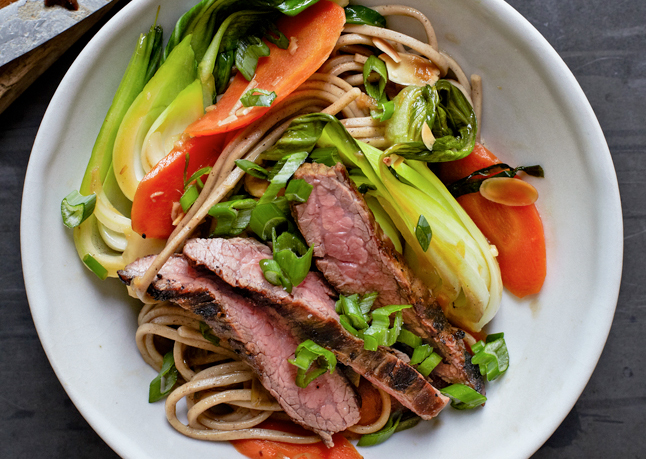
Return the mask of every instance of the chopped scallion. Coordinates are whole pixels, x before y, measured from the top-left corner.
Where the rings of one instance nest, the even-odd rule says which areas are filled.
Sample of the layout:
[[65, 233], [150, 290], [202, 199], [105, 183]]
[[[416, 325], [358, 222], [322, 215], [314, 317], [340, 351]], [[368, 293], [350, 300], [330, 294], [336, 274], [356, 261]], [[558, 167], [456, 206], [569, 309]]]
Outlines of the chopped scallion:
[[[395, 343], [400, 333], [403, 322], [402, 314], [401, 310], [412, 307], [410, 305], [391, 305], [379, 308], [372, 311], [372, 321], [369, 328], [364, 333], [364, 349], [376, 351], [378, 346], [390, 346]], [[397, 313], [392, 328], [389, 328], [390, 324], [390, 314]]]
[[422, 363], [418, 365], [417, 369], [423, 376], [428, 377], [429, 375], [442, 360], [441, 356], [434, 352], [432, 352]]
[[102, 280], [106, 279], [108, 275], [107, 269], [102, 265], [90, 254], [86, 254], [83, 258], [83, 263], [95, 274]]
[[199, 192], [196, 185], [190, 185], [186, 190], [182, 196], [179, 201], [184, 212], [186, 213], [199, 197]]
[[416, 365], [421, 363], [429, 356], [433, 353], [432, 347], [428, 344], [423, 344], [414, 348], [413, 354], [410, 361], [410, 365]]
[[272, 230], [273, 252], [273, 257], [293, 286], [298, 286], [305, 278], [309, 272], [311, 265], [313, 253], [313, 247], [308, 247], [297, 237], [289, 232], [284, 232], [277, 238], [275, 226]]
[[259, 205], [273, 201], [281, 189], [286, 186], [287, 183], [296, 171], [307, 158], [309, 153], [305, 152], [297, 152], [285, 156], [276, 163], [272, 169], [268, 177], [270, 184], [259, 201]]
[[271, 53], [269, 47], [259, 38], [255, 36], [249, 36], [239, 39], [238, 46], [235, 56], [235, 64], [239, 71], [247, 81], [251, 81], [255, 73], [259, 58], [268, 56]]
[[[295, 358], [287, 360], [298, 368], [296, 382], [297, 386], [302, 388], [306, 387], [313, 380], [327, 371], [333, 373], [337, 362], [336, 358], [332, 352], [322, 347], [311, 340], [307, 340], [299, 344], [295, 352]], [[311, 366], [316, 361], [319, 367], [309, 371]]]
[[281, 209], [277, 202], [269, 202], [262, 204], [258, 203], [251, 213], [249, 225], [252, 231], [254, 231], [262, 240], [270, 240], [272, 237], [272, 230], [282, 225], [286, 225], [289, 223], [288, 212], [290, 211]]
[[173, 352], [171, 351], [164, 355], [162, 367], [159, 373], [150, 384], [149, 391], [149, 403], [155, 402], [167, 396], [171, 391], [177, 380], [178, 372], [175, 366]]
[[220, 339], [212, 332], [211, 327], [204, 322], [200, 321], [199, 326], [200, 331], [203, 337], [210, 342], [216, 346], [219, 346], [220, 342]]
[[402, 416], [402, 412], [394, 412], [389, 418], [385, 426], [377, 432], [363, 435], [357, 444], [359, 446], [373, 446], [384, 442], [390, 438], [394, 434], [398, 427]]
[[314, 187], [302, 179], [292, 179], [287, 186], [285, 193], [285, 198], [289, 201], [291, 201], [303, 203], [307, 201]]
[[253, 88], [244, 93], [241, 97], [240, 101], [244, 107], [251, 107], [255, 106], [262, 107], [270, 107], [278, 95], [273, 91], [264, 90], [259, 88]]
[[418, 336], [411, 332], [405, 329], [401, 329], [399, 337], [398, 335], [397, 341], [407, 345], [414, 349], [422, 344], [422, 339]]
[[504, 340], [504, 333], [492, 334], [487, 336], [486, 343], [479, 341], [471, 347], [475, 354], [472, 358], [472, 364], [478, 364], [481, 374], [486, 376], [488, 381], [492, 381], [502, 375], [508, 369], [509, 361], [508, 349]]
[[265, 180], [268, 177], [269, 173], [266, 169], [255, 163], [251, 161], [243, 159], [235, 160], [235, 164], [246, 173], [254, 177]]
[[88, 218], [93, 213], [96, 202], [96, 194], [92, 193], [91, 195], [85, 196], [81, 195], [78, 191], [74, 190], [63, 199], [61, 203], [61, 212], [64, 225], [70, 228], [76, 227]]
[[[371, 55], [364, 64], [363, 70], [364, 84], [367, 94], [379, 102], [385, 102], [385, 89], [388, 78], [388, 71], [385, 62], [380, 59], [375, 55]], [[371, 75], [376, 74], [379, 78], [377, 83], [371, 81]]]
[[451, 406], [454, 408], [461, 410], [472, 409], [478, 407], [487, 401], [486, 397], [469, 387], [463, 384], [453, 384], [440, 390], [441, 393], [452, 399]]
[[186, 180], [185, 183], [185, 189], [194, 181], [198, 181], [199, 185], [200, 183], [200, 188], [203, 187], [203, 183], [202, 185], [201, 182], [200, 178], [204, 175], [206, 175], [210, 173], [211, 169], [212, 168], [207, 166], [207, 167], [202, 168], [197, 171], [191, 175], [191, 177]]
[[272, 259], [264, 259], [260, 260], [259, 264], [263, 272], [265, 279], [273, 285], [282, 286], [287, 292], [291, 293], [293, 287], [291, 283], [287, 277], [286, 277], [277, 261]]

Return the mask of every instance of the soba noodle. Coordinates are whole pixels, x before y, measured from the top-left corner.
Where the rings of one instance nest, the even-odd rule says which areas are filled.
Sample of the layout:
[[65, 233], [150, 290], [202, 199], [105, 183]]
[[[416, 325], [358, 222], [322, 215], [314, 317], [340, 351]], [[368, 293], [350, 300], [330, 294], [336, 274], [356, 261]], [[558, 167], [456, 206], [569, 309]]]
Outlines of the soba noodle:
[[[334, 115], [340, 114], [341, 121], [353, 137], [377, 147], [386, 146], [385, 125], [369, 116], [368, 104], [375, 103], [362, 92], [364, 63], [369, 55], [382, 53], [375, 45], [375, 37], [384, 40], [400, 52], [415, 52], [427, 58], [439, 68], [442, 77], [449, 78], [472, 102], [479, 122], [481, 113], [482, 84], [479, 76], [473, 75], [470, 82], [459, 66], [448, 54], [439, 51], [436, 35], [428, 18], [414, 8], [399, 6], [382, 6], [373, 8], [383, 15], [405, 15], [416, 19], [423, 25], [427, 38], [425, 43], [397, 31], [362, 25], [347, 25], [327, 62], [301, 86], [266, 116], [254, 122], [226, 147], [213, 167], [198, 199], [179, 222], [164, 248], [143, 277], [135, 280], [130, 288], [145, 304], [139, 316], [139, 326], [136, 333], [136, 343], [145, 362], [158, 371], [162, 368], [163, 354], [172, 349], [179, 380], [178, 386], [166, 399], [166, 417], [175, 429], [192, 438], [215, 441], [255, 438], [294, 443], [313, 443], [321, 440], [317, 435], [303, 436], [256, 427], [270, 417], [286, 417], [280, 406], [259, 383], [250, 367], [222, 341], [217, 347], [200, 333], [200, 317], [176, 305], [169, 303], [153, 304], [146, 290], [167, 259], [178, 250], [206, 216], [209, 209], [228, 195], [237, 185], [245, 173], [234, 164], [237, 159], [256, 161], [263, 152], [277, 141], [296, 116], [319, 111]], [[391, 415], [391, 400], [388, 394], [380, 390], [381, 413], [373, 424], [352, 426], [349, 431], [358, 434], [366, 434], [378, 431], [385, 425]], [[178, 418], [178, 405], [182, 399], [186, 404], [186, 424]]]

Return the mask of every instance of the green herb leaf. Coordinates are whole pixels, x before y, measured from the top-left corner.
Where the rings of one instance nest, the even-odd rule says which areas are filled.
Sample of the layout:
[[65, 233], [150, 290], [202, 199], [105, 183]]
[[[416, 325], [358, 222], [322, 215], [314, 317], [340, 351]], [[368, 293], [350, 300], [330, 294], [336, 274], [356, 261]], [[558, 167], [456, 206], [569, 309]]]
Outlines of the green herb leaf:
[[270, 52], [269, 48], [260, 38], [253, 36], [248, 36], [241, 39], [235, 55], [235, 62], [238, 69], [247, 81], [251, 81], [255, 73], [259, 58], [268, 56]]
[[389, 120], [393, 116], [395, 108], [395, 103], [392, 101], [383, 100], [378, 103], [378, 109], [372, 109], [370, 112], [372, 118], [382, 122]]
[[200, 331], [203, 337], [210, 342], [216, 346], [219, 346], [220, 342], [220, 338], [213, 334], [211, 327], [204, 322], [200, 320], [199, 327]]
[[96, 194], [94, 193], [87, 196], [81, 195], [78, 191], [74, 190], [63, 199], [61, 203], [61, 213], [64, 225], [69, 228], [73, 228], [79, 225], [89, 217], [93, 213], [96, 202]]
[[177, 381], [178, 373], [174, 361], [173, 352], [171, 351], [164, 355], [162, 367], [159, 373], [152, 381], [149, 388], [149, 403], [153, 403], [163, 398], [169, 394]]
[[386, 27], [386, 19], [381, 14], [374, 10], [364, 6], [358, 5], [350, 5], [345, 7], [346, 23], [347, 24], [369, 25], [379, 27]]
[[[287, 360], [298, 368], [296, 382], [297, 386], [302, 388], [306, 387], [313, 380], [327, 371], [333, 373], [337, 362], [336, 358], [332, 352], [322, 347], [311, 340], [306, 340], [299, 345], [295, 352], [295, 358]], [[317, 362], [317, 367], [309, 371], [314, 362]]]
[[106, 279], [108, 275], [107, 269], [96, 260], [93, 256], [89, 254], [85, 254], [82, 260], [85, 265], [95, 274], [102, 280]]
[[257, 88], [253, 88], [244, 93], [240, 100], [243, 106], [246, 107], [256, 106], [261, 107], [270, 107], [277, 96], [275, 92], [261, 89]]
[[430, 226], [426, 219], [423, 215], [420, 215], [415, 230], [415, 234], [418, 241], [423, 251], [426, 252], [429, 248], [432, 236], [432, 231]]

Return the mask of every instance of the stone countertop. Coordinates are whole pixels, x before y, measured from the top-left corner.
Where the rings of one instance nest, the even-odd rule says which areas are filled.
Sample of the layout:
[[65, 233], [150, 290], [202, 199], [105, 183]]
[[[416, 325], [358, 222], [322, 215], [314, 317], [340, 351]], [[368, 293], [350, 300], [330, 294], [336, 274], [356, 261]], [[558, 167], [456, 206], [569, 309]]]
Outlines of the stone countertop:
[[[646, 251], [646, 3], [642, 0], [617, 0], [610, 2], [599, 0], [508, 0], [511, 4], [543, 34], [566, 62], [584, 90], [598, 118], [610, 148], [620, 187], [624, 220], [624, 269], [617, 309], [608, 340], [597, 367], [579, 400], [559, 428], [533, 458], [565, 458], [646, 457], [646, 361], [640, 344], [646, 333], [646, 266], [643, 261]], [[0, 378], [3, 382], [0, 404], [0, 454], [3, 458], [112, 458], [117, 456], [89, 426], [73, 405], [58, 381], [41, 347], [29, 310], [22, 276], [19, 245], [20, 204], [25, 173], [34, 139], [47, 106], [65, 72], [98, 28], [94, 27], [25, 92], [0, 118], [0, 237], [2, 318], [0, 322]]]

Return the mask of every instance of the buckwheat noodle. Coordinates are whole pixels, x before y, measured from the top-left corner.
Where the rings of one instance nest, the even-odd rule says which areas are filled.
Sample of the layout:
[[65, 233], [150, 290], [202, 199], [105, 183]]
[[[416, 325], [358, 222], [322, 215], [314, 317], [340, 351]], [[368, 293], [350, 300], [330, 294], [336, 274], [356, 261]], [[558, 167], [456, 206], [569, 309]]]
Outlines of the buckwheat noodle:
[[[379, 148], [386, 145], [385, 124], [370, 117], [370, 108], [376, 108], [376, 102], [363, 92], [363, 63], [373, 54], [406, 52], [420, 55], [431, 61], [440, 71], [441, 77], [449, 79], [472, 103], [479, 123], [482, 109], [482, 84], [479, 75], [472, 75], [470, 81], [454, 59], [439, 50], [435, 32], [429, 19], [419, 11], [409, 7], [389, 5], [372, 8], [384, 16], [399, 15], [414, 18], [424, 27], [426, 43], [392, 30], [362, 25], [347, 25], [327, 62], [301, 86], [268, 114], [250, 125], [226, 147], [213, 167], [198, 199], [185, 215], [179, 214], [176, 228], [163, 249], [143, 277], [133, 280], [131, 291], [145, 303], [139, 315], [136, 342], [144, 361], [157, 371], [161, 368], [164, 354], [172, 350], [179, 375], [178, 387], [166, 398], [165, 408], [167, 419], [176, 430], [189, 437], [212, 441], [225, 441], [239, 439], [264, 439], [295, 443], [313, 443], [321, 440], [315, 435], [304, 436], [256, 427], [267, 418], [287, 419], [280, 406], [257, 380], [248, 364], [229, 348], [224, 340], [217, 347], [200, 333], [200, 317], [181, 307], [167, 302], [155, 304], [146, 293], [148, 287], [168, 258], [179, 250], [206, 216], [209, 209], [232, 192], [245, 173], [234, 164], [237, 159], [257, 160], [262, 153], [277, 141], [295, 117], [308, 113], [321, 112], [339, 116], [343, 124], [353, 137]], [[391, 400], [388, 394], [379, 390], [382, 408], [378, 419], [370, 425], [356, 425], [347, 430], [356, 434], [366, 434], [378, 431], [385, 425], [391, 413]], [[181, 421], [178, 416], [178, 402], [185, 400], [186, 410]]]

